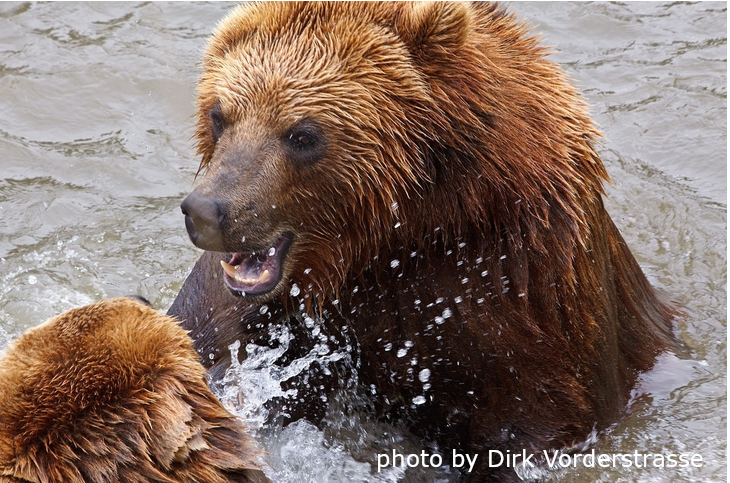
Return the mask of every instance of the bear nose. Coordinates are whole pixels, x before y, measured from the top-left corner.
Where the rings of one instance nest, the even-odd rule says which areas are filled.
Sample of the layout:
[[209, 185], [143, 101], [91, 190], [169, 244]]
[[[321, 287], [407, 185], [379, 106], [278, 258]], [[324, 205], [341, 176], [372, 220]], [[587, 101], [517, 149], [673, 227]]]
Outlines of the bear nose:
[[225, 215], [220, 204], [217, 200], [210, 198], [193, 191], [185, 198], [181, 204], [181, 210], [185, 217], [185, 224], [190, 238], [194, 245], [205, 250], [212, 251], [225, 251], [222, 234], [223, 226], [225, 219]]

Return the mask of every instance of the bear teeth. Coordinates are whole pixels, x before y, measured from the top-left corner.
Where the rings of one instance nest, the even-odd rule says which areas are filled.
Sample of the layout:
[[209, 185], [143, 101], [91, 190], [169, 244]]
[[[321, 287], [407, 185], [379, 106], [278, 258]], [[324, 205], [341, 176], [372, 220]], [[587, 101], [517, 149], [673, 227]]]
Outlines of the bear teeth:
[[262, 283], [268, 281], [270, 277], [270, 273], [268, 269], [267, 269], [265, 270], [264, 270], [258, 280], [258, 283]]
[[220, 262], [223, 269], [226, 274], [233, 279], [242, 284], [247, 285], [253, 285], [261, 283], [268, 281], [270, 277], [270, 273], [268, 269], [263, 270], [257, 278], [247, 278], [242, 276], [239, 272], [240, 265], [234, 266], [222, 260]]

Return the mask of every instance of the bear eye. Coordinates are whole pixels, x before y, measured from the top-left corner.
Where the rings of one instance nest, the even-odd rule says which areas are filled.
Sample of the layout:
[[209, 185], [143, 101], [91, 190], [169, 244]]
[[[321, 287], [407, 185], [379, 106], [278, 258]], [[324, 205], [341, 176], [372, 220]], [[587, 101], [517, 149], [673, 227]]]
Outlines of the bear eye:
[[316, 136], [310, 132], [306, 130], [301, 130], [289, 134], [289, 141], [291, 145], [295, 150], [300, 151], [305, 149], [314, 147], [317, 143]]
[[325, 137], [322, 129], [316, 122], [309, 120], [305, 120], [293, 127], [283, 135], [283, 141], [290, 158], [295, 162], [301, 164], [311, 164], [324, 156], [326, 146]]
[[222, 135], [225, 129], [226, 125], [225, 121], [220, 104], [220, 101], [213, 106], [214, 107], [210, 110], [209, 115], [211, 130], [211, 134], [214, 142], [218, 141]]

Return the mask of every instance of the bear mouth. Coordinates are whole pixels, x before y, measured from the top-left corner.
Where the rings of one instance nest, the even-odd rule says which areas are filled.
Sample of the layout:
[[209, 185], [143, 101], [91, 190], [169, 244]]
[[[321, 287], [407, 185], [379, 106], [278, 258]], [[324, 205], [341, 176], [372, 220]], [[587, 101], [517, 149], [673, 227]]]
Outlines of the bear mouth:
[[233, 254], [229, 262], [221, 260], [221, 265], [224, 272], [224, 280], [229, 289], [240, 296], [265, 294], [271, 291], [278, 285], [282, 278], [284, 261], [294, 236], [290, 233], [285, 233], [270, 246], [264, 249], [248, 252], [238, 252]]

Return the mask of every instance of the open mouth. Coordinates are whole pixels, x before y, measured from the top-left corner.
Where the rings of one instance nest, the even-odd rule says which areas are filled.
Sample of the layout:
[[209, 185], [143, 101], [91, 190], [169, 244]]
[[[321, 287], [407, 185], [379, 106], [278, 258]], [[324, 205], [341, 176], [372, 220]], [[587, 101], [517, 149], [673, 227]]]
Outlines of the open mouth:
[[293, 235], [285, 232], [274, 244], [267, 248], [251, 252], [242, 252], [234, 253], [229, 263], [221, 260], [221, 265], [225, 274], [224, 279], [226, 284], [232, 291], [237, 292], [242, 296], [264, 294], [274, 289], [281, 280], [283, 272], [283, 263], [292, 242]]

